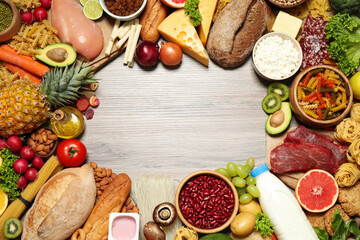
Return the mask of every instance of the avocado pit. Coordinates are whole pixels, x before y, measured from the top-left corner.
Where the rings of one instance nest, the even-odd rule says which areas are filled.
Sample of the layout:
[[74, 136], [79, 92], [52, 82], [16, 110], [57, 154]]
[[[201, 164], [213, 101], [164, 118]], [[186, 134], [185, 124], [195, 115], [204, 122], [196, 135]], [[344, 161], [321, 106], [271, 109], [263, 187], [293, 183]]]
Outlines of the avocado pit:
[[68, 57], [67, 51], [65, 49], [58, 47], [59, 48], [54, 48], [50, 50], [46, 53], [46, 56], [50, 59], [56, 62], [64, 62]]
[[285, 115], [283, 111], [281, 110], [279, 110], [275, 112], [270, 118], [270, 126], [274, 127], [274, 128], [278, 127], [283, 123], [285, 119]]

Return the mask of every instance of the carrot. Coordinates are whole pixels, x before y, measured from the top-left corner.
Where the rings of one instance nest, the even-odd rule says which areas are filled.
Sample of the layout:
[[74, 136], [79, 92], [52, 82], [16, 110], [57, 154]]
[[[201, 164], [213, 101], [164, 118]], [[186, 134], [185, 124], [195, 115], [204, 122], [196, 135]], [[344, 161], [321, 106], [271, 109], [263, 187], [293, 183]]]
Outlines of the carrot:
[[35, 60], [28, 56], [19, 54], [12, 48], [8, 45], [5, 45], [5, 44], [0, 46], [0, 60], [17, 66], [39, 77], [43, 77], [44, 73], [49, 71], [49, 67]]
[[27, 76], [31, 81], [39, 85], [41, 83], [41, 79], [22, 69], [12, 64], [3, 62], [2, 65], [6, 67], [7, 69], [13, 73], [17, 73], [23, 78]]

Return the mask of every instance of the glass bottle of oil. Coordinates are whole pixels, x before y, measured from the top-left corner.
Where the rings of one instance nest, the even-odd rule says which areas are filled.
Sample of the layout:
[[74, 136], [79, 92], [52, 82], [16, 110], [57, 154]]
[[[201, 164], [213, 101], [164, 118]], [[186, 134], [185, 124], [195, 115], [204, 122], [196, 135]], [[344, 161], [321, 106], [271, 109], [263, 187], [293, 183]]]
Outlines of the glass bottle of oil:
[[51, 127], [54, 133], [59, 137], [64, 139], [68, 139], [75, 138], [83, 132], [85, 125], [84, 118], [81, 112], [78, 110], [74, 108], [69, 106], [65, 106], [58, 109], [53, 113], [50, 122]]

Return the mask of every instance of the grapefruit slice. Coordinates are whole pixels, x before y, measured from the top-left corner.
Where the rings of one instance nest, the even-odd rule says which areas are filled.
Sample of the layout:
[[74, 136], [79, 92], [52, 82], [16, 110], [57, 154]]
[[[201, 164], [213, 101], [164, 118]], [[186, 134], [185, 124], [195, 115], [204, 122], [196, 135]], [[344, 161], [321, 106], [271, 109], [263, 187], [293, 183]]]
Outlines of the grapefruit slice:
[[295, 190], [295, 194], [298, 201], [301, 206], [305, 209], [310, 212], [323, 212], [329, 209], [334, 205], [337, 200], [339, 192], [339, 188], [334, 177], [329, 173], [323, 170], [318, 169], [314, 169], [305, 173], [298, 181]]
[[185, 2], [187, 0], [161, 0], [164, 4], [170, 7], [175, 8], [184, 8]]

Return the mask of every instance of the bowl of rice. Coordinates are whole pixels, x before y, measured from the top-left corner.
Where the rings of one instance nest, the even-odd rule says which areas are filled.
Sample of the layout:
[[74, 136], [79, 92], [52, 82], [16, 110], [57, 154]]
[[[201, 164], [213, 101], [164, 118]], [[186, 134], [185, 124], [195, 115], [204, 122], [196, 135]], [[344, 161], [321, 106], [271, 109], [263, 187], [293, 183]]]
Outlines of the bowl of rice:
[[279, 81], [287, 79], [293, 76], [299, 69], [301, 65], [303, 56], [301, 48], [298, 42], [292, 37], [284, 33], [278, 32], [271, 32], [261, 37], [256, 43], [253, 49], [252, 57], [253, 63], [253, 67], [257, 74], [261, 77], [267, 80], [274, 81]]

